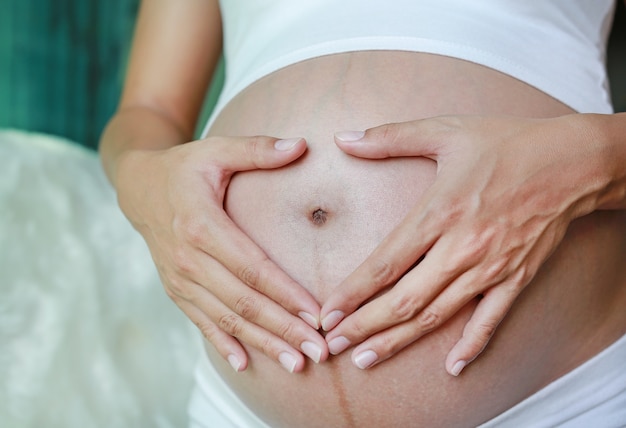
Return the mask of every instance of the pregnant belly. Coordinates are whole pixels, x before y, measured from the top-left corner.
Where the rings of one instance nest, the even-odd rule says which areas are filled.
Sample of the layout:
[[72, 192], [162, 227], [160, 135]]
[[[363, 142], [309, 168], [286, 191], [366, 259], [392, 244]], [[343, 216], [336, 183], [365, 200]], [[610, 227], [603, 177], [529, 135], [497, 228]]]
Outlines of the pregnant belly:
[[226, 206], [230, 216], [253, 240], [261, 245], [272, 260], [276, 260], [284, 270], [305, 287], [321, 302], [362, 261], [402, 218], [435, 177], [435, 166], [433, 162], [422, 158], [379, 161], [358, 160], [341, 153], [331, 140], [323, 147], [312, 147], [301, 161], [289, 167], [273, 171], [257, 171], [236, 176], [231, 182]]
[[[533, 116], [545, 116], [569, 113], [566, 107], [524, 84], [483, 67], [456, 60], [428, 55], [379, 52], [332, 56], [294, 65], [259, 81], [234, 99], [222, 112], [210, 130], [213, 135], [270, 135], [284, 138], [305, 136], [309, 150], [299, 161], [278, 170], [242, 172], [234, 177], [227, 192], [226, 208], [230, 216], [284, 270], [323, 303], [332, 290], [357, 267], [418, 200], [435, 179], [437, 165], [423, 157], [370, 161], [348, 156], [337, 148], [332, 139], [334, 131], [363, 129], [383, 123], [416, 119], [440, 114], [463, 113], [505, 113]], [[457, 379], [446, 374], [444, 366], [445, 355], [459, 338], [476, 302], [471, 302], [444, 326], [433, 332], [384, 363], [362, 372], [351, 364], [348, 352], [317, 366], [310, 362], [302, 374], [290, 374], [260, 353], [248, 348], [251, 364], [244, 373], [236, 373], [207, 346], [207, 353], [224, 379], [252, 410], [275, 426], [475, 426], [510, 407], [608, 344], [601, 342], [582, 353], [577, 344], [582, 336], [580, 325], [605, 303], [592, 290], [594, 272], [586, 268], [601, 259], [613, 263], [608, 255], [619, 251], [619, 242], [608, 237], [616, 225], [606, 220], [598, 242], [587, 242], [584, 232], [569, 234], [560, 257], [555, 257], [523, 294], [482, 357]], [[591, 259], [571, 268], [571, 250], [575, 243], [590, 246]], [[534, 333], [537, 323], [543, 327], [541, 338]], [[593, 279], [579, 284], [583, 274]], [[590, 295], [596, 296], [596, 303], [589, 305]], [[577, 289], [575, 297], [571, 291], [572, 282]], [[607, 336], [619, 334], [614, 327]], [[598, 222], [592, 219], [587, 222], [595, 227]]]

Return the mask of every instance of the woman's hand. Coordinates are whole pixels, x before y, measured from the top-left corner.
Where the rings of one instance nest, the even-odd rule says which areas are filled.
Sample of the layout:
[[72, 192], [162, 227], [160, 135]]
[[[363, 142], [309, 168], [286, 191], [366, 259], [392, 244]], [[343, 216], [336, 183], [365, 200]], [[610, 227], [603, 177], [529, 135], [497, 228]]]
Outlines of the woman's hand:
[[317, 331], [319, 306], [312, 296], [278, 267], [232, 222], [223, 209], [224, 196], [231, 177], [235, 172], [253, 169], [281, 167], [296, 159], [307, 150], [304, 139], [282, 140], [266, 137], [242, 138], [219, 138], [213, 137], [163, 150], [130, 151], [120, 158], [116, 179], [120, 207], [147, 242], [167, 293], [196, 325], [224, 358], [238, 371], [247, 369], [248, 358], [241, 342], [257, 348], [292, 372], [302, 371], [305, 362], [302, 352], [318, 363], [328, 357], [326, 342]]
[[[455, 375], [480, 354], [520, 293], [561, 241], [571, 221], [596, 209], [607, 184], [602, 170], [606, 155], [579, 114], [553, 119], [536, 120], [510, 117], [444, 117], [383, 126], [365, 131], [336, 134], [336, 144], [349, 155], [375, 159], [400, 156], [423, 156], [437, 161], [437, 178], [415, 207], [359, 268], [353, 272], [324, 303], [321, 314], [323, 328], [330, 331], [326, 337], [331, 354], [335, 354], [358, 344], [352, 354], [353, 363], [361, 368], [367, 368], [390, 357], [422, 336], [438, 328], [472, 299], [481, 298], [461, 337], [449, 353], [445, 363], [446, 371]], [[360, 306], [383, 290], [387, 292]]]

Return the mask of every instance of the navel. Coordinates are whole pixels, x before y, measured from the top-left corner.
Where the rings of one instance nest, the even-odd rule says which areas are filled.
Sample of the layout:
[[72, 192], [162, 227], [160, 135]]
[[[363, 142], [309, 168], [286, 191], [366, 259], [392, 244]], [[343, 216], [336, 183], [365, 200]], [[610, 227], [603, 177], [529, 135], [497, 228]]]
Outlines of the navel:
[[326, 223], [326, 222], [328, 218], [328, 213], [322, 209], [320, 208], [316, 208], [311, 214], [311, 221], [317, 226], [321, 226]]

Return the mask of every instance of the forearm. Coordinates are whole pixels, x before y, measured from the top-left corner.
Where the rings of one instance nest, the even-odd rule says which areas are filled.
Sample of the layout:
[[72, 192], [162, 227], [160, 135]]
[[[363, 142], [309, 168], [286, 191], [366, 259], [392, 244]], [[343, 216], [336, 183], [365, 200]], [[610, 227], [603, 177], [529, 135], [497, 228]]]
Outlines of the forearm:
[[619, 113], [611, 115], [584, 115], [587, 129], [585, 133], [589, 138], [589, 143], [595, 147], [597, 153], [595, 163], [592, 158], [588, 162], [594, 162], [593, 166], [596, 172], [596, 176], [599, 186], [595, 202], [595, 209], [615, 209], [622, 210], [626, 209], [626, 113]]
[[188, 141], [192, 138], [190, 132], [183, 130], [165, 115], [147, 107], [122, 107], [108, 124], [101, 138], [99, 151], [104, 169], [111, 183], [116, 186], [117, 169], [120, 162], [128, 154], [138, 150], [157, 150], [166, 149]]
[[142, 150], [152, 150], [165, 149], [192, 139], [197, 119], [210, 81], [221, 52], [221, 19], [218, 0], [189, 0], [182, 2], [154, 0], [143, 0], [141, 3], [122, 95], [117, 113], [111, 120], [101, 138], [100, 149], [103, 164], [108, 177], [115, 186], [119, 164], [128, 154]]

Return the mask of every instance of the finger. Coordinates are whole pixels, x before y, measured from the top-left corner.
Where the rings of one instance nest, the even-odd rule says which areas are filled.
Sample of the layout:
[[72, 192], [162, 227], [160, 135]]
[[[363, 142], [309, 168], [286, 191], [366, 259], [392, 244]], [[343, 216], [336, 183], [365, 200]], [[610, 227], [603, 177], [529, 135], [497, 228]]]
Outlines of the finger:
[[458, 376], [465, 367], [479, 356], [485, 348], [491, 339], [497, 328], [510, 309], [517, 294], [512, 292], [506, 285], [502, 284], [489, 290], [480, 301], [475, 311], [463, 330], [463, 336], [454, 346], [447, 356], [445, 365], [448, 373], [454, 376]]
[[[352, 354], [352, 361], [358, 368], [365, 369], [387, 360], [407, 346], [418, 340], [425, 335], [441, 327], [453, 316], [461, 311], [477, 295], [467, 284], [475, 280], [474, 275], [468, 274], [454, 286], [448, 288], [413, 319], [395, 326], [375, 335], [355, 348]], [[511, 306], [514, 299], [510, 290], [505, 286], [499, 285], [488, 291], [487, 296], [480, 300], [464, 330], [463, 337], [455, 346], [446, 359], [446, 370], [451, 374], [457, 377], [462, 369], [480, 354]], [[489, 301], [495, 297], [496, 302]], [[463, 343], [464, 338], [468, 341]]]
[[213, 153], [211, 157], [222, 170], [228, 172], [245, 171], [255, 169], [268, 169], [277, 168], [285, 165], [301, 156], [306, 150], [307, 145], [305, 139], [301, 138], [279, 139], [263, 136], [253, 137], [233, 137], [229, 138], [211, 137], [203, 141], [211, 144], [206, 145]]
[[439, 241], [423, 262], [401, 280], [391, 291], [366, 305], [344, 321], [326, 337], [331, 353], [336, 353], [338, 344], [348, 345], [358, 344], [360, 340], [366, 340], [353, 350], [353, 360], [358, 367], [365, 368], [391, 357], [405, 347], [427, 334], [439, 328], [461, 310], [464, 306], [492, 284], [485, 282], [485, 277], [481, 269], [476, 267], [469, 270], [463, 263], [452, 263], [448, 266], [441, 263], [442, 257], [450, 253], [450, 246]]
[[194, 305], [184, 300], [180, 299], [176, 302], [178, 306], [197, 327], [205, 338], [211, 343], [216, 350], [231, 366], [234, 370], [238, 372], [246, 370], [248, 363], [248, 357], [243, 347], [238, 340], [221, 330], [211, 321], [207, 315]]
[[[219, 285], [212, 288], [211, 294], [227, 307], [241, 318], [268, 331], [302, 352], [315, 362], [325, 361], [328, 357], [328, 348], [324, 339], [319, 333], [300, 318], [293, 315], [271, 299], [266, 296], [243, 284], [227, 270], [214, 260], [207, 258], [203, 258], [197, 275], [201, 278], [206, 278], [210, 275], [212, 281]], [[191, 298], [195, 305], [207, 312], [213, 309], [205, 303], [205, 289], [195, 288], [198, 294]], [[233, 335], [238, 337], [237, 327], [247, 327], [248, 324], [242, 324], [239, 319], [234, 319]]]
[[[215, 190], [214, 199], [220, 203], [209, 203], [202, 197], [190, 202], [196, 208], [187, 212], [194, 213], [206, 213], [201, 218], [183, 215], [176, 219], [176, 235], [181, 237], [190, 247], [202, 249], [207, 255], [218, 260], [247, 285], [269, 296], [292, 313], [299, 316], [315, 329], [319, 329], [319, 305], [312, 296], [269, 259], [265, 253], [229, 218], [223, 208], [223, 199], [228, 180], [229, 173], [257, 168], [272, 168], [281, 166], [297, 158], [306, 151], [306, 141], [301, 138], [286, 140], [279, 140], [269, 137], [258, 136], [254, 137], [220, 138], [213, 137], [197, 142], [212, 152], [209, 157], [218, 168], [209, 168], [205, 178], [215, 183], [209, 187]], [[186, 256], [182, 254], [183, 264]]]
[[[244, 343], [259, 350], [272, 359], [280, 364], [288, 371], [292, 373], [301, 371], [304, 367], [305, 362], [302, 354], [291, 346], [285, 341], [263, 328], [245, 319], [225, 305], [221, 300], [197, 284], [193, 289], [196, 294], [193, 300], [186, 303], [178, 298], [174, 299], [178, 306], [190, 311], [202, 323], [198, 326], [207, 339], [214, 345], [220, 354], [228, 360], [229, 351], [238, 351], [229, 338], [224, 344], [219, 341], [225, 337], [237, 338], [240, 343]], [[208, 318], [208, 322], [194, 310], [190, 309], [190, 305], [194, 306]], [[242, 353], [235, 353], [235, 356], [240, 357]], [[216, 333], [216, 329], [224, 333]]]
[[460, 118], [444, 117], [433, 118], [399, 123], [386, 124], [363, 131], [343, 131], [335, 134], [335, 142], [343, 151], [354, 156], [375, 159], [404, 156], [422, 156], [436, 160], [440, 151], [443, 149], [443, 145], [455, 128], [455, 124]]
[[[435, 262], [428, 270], [429, 276], [438, 275], [442, 277], [436, 280], [437, 284], [447, 284], [471, 265], [470, 260], [476, 255], [472, 253], [472, 246], [458, 250], [458, 240], [452, 232], [460, 215], [459, 208], [439, 199], [441, 194], [449, 194], [440, 182], [435, 182], [425, 193], [419, 202], [382, 242], [364, 262], [360, 265], [333, 291], [322, 307], [320, 315], [322, 328], [329, 332], [347, 315], [351, 313], [368, 299], [392, 285], [417, 265], [424, 263], [423, 259], [428, 251], [428, 258]], [[452, 260], [450, 255], [457, 255], [458, 260]], [[441, 289], [440, 285], [425, 288]]]
[[358, 368], [366, 369], [382, 362], [390, 358], [425, 335], [441, 327], [454, 315], [463, 309], [473, 297], [451, 297], [453, 293], [448, 293], [447, 290], [410, 320], [393, 326], [376, 334], [355, 348], [352, 353], [352, 361]]
[[[413, 271], [426, 262], [429, 266], [428, 259], [441, 260], [446, 260], [445, 252], [441, 257], [431, 253], [422, 260], [426, 252], [432, 247], [436, 250], [440, 248], [435, 243], [440, 229], [437, 225], [438, 220], [435, 216], [413, 215], [408, 215], [383, 241], [366, 260], [341, 283], [331, 294], [322, 307], [320, 315], [322, 328], [327, 331], [334, 329], [342, 320], [344, 316], [350, 314], [365, 301], [398, 281], [404, 276], [402, 283], [408, 284], [415, 275], [406, 271]], [[443, 277], [436, 280], [419, 279], [420, 283], [432, 283], [440, 285], [427, 286], [423, 289], [439, 290], [448, 279]], [[419, 272], [428, 272], [430, 276], [438, 275], [440, 269], [439, 265], [428, 269], [419, 268]], [[398, 295], [393, 294], [382, 301], [380, 307], [384, 311], [395, 305], [389, 303], [389, 299]], [[392, 319], [395, 314], [387, 311], [379, 322]], [[424, 232], [416, 237], [414, 230], [423, 230]], [[422, 212], [421, 205], [412, 211]], [[386, 308], [382, 305], [390, 305]]]
[[[247, 285], [266, 295], [283, 306], [291, 313], [300, 317], [316, 330], [319, 328], [319, 305], [310, 293], [286, 274], [283, 270], [270, 260], [263, 250], [257, 245], [230, 219], [220, 203], [215, 203], [204, 198], [196, 198], [190, 203], [194, 204], [193, 209], [189, 209], [174, 219], [174, 234], [179, 240], [179, 246], [173, 254], [173, 263], [184, 277], [202, 263], [191, 263], [194, 248], [201, 250], [208, 259], [218, 261], [243, 282]], [[213, 275], [210, 270], [205, 278], [194, 278], [196, 282], [202, 283]], [[204, 213], [201, 217], [193, 213]]]
[[[376, 298], [362, 307], [346, 318], [326, 336], [331, 354], [338, 354], [349, 346], [358, 344], [377, 333], [395, 326], [403, 325], [408, 322], [411, 327], [410, 333], [414, 340], [438, 327], [452, 315], [456, 309], [474, 297], [478, 293], [464, 285], [473, 281], [473, 276], [461, 268], [442, 268], [441, 257], [449, 253], [447, 245], [438, 243], [423, 261], [406, 275], [390, 290], [385, 294]], [[446, 303], [445, 310], [439, 310], [433, 301], [437, 298], [441, 300], [441, 294], [451, 302]], [[386, 346], [397, 346], [391, 335], [383, 336], [386, 341]], [[455, 287], [459, 292], [450, 293], [446, 288], [456, 281]]]
[[[243, 283], [262, 294], [267, 296], [291, 313], [299, 317], [315, 330], [319, 329], [319, 305], [313, 296], [304, 288], [290, 277], [266, 255], [264, 251], [258, 246], [222, 212], [216, 210], [209, 219], [213, 224], [205, 228], [195, 240], [197, 244], [209, 257], [214, 258]], [[212, 275], [212, 271], [208, 271], [206, 275]]]

